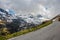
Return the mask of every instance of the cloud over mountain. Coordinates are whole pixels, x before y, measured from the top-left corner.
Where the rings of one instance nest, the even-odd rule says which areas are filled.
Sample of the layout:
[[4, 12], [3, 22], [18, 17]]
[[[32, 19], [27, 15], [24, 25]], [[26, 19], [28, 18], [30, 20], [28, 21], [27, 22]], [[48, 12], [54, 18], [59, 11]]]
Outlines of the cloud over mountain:
[[16, 15], [19, 14], [19, 15], [22, 14], [30, 14], [35, 15], [40, 14], [45, 17], [47, 18], [51, 18], [55, 16], [54, 15], [60, 14], [60, 7], [59, 3], [60, 5], [60, 0], [0, 0], [0, 4], [1, 6], [0, 7], [7, 9], [14, 9], [16, 11]]

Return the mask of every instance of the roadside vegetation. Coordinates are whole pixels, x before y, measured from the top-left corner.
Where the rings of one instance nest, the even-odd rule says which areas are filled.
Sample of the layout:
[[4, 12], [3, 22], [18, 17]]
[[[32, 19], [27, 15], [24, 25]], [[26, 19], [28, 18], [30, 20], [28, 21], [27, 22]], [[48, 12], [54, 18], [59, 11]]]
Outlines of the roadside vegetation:
[[9, 34], [4, 37], [7, 39], [11, 38], [22, 35], [23, 34], [24, 34], [37, 30], [46, 26], [52, 23], [52, 21], [48, 20], [50, 21], [46, 21], [39, 25], [31, 28], [22, 30], [18, 32], [12, 33], [14, 34]]
[[1, 36], [0, 35], [0, 40], [7, 40], [5, 37]]

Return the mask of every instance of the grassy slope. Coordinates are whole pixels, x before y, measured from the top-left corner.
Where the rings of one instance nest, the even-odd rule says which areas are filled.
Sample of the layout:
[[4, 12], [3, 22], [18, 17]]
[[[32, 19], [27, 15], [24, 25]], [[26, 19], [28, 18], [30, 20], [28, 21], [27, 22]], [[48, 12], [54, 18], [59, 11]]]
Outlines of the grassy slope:
[[0, 40], [7, 40], [5, 37], [1, 36], [0, 35]]
[[44, 23], [33, 28], [22, 30], [18, 32], [11, 34], [6, 36], [7, 39], [14, 37], [19, 36], [23, 34], [24, 34], [37, 30], [46, 26], [52, 23], [52, 21], [47, 21], [49, 22]]

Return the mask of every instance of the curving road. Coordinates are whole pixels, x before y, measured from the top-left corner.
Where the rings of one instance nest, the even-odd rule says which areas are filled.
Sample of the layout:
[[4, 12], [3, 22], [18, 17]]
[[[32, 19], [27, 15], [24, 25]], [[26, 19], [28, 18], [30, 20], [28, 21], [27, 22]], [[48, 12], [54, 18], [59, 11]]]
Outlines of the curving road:
[[60, 22], [56, 22], [58, 21], [54, 22], [48, 26], [38, 30], [37, 31], [31, 32], [27, 34], [23, 35], [13, 38], [9, 39], [10, 40], [60, 40]]

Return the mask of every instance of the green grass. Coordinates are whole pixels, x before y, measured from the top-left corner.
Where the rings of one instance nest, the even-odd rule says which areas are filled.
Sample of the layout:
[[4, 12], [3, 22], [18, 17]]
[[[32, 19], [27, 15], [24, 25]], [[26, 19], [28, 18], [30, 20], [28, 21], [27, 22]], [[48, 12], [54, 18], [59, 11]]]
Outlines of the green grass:
[[5, 37], [1, 36], [0, 35], [0, 40], [7, 40]]
[[7, 39], [14, 37], [19, 36], [23, 34], [24, 34], [37, 30], [46, 26], [52, 23], [52, 21], [47, 21], [49, 22], [46, 22], [33, 28], [22, 30], [18, 32], [5, 36]]

